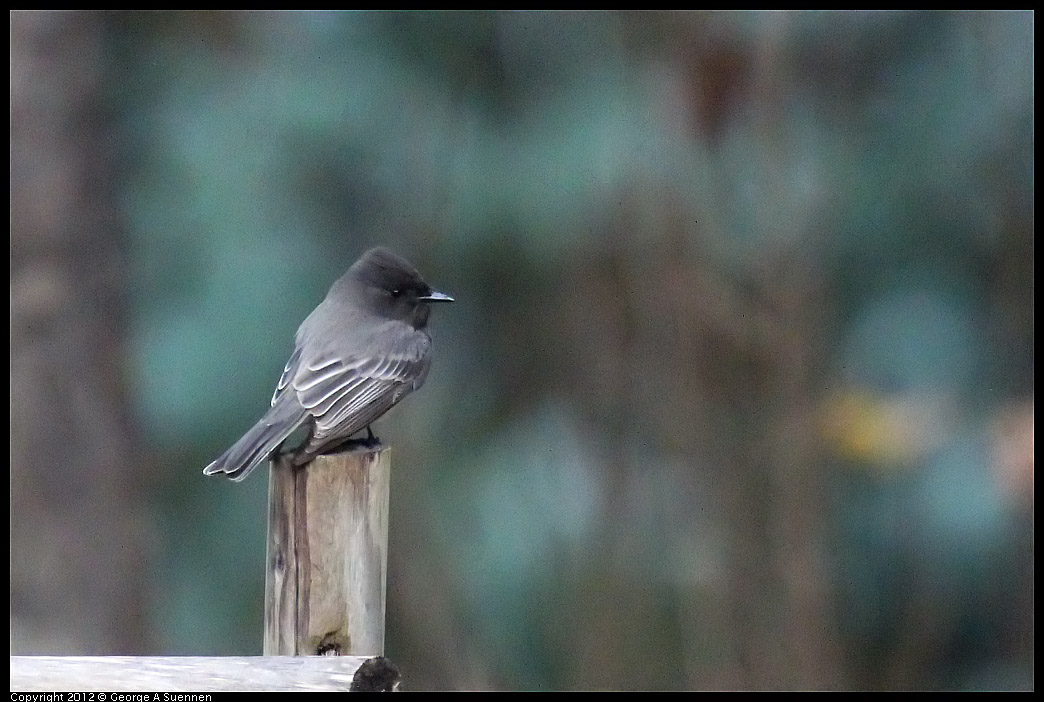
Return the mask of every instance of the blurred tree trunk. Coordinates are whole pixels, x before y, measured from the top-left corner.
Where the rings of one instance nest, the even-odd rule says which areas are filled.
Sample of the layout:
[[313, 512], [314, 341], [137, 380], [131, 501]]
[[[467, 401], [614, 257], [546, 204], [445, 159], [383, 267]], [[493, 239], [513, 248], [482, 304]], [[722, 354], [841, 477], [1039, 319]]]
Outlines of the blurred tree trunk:
[[11, 650], [18, 654], [133, 654], [145, 649], [143, 617], [143, 514], [141, 470], [128, 416], [123, 374], [125, 302], [124, 242], [114, 213], [112, 144], [103, 93], [105, 16], [96, 13], [21, 11], [11, 13]]

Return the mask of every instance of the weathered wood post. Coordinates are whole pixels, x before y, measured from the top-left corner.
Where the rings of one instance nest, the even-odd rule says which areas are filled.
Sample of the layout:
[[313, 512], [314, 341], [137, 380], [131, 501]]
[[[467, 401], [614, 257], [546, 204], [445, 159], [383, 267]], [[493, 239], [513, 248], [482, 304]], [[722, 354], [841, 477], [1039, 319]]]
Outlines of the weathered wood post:
[[265, 600], [265, 627], [263, 655], [340, 655], [383, 656], [384, 639], [389, 497], [391, 460], [389, 448], [379, 446], [320, 456], [306, 466], [295, 468], [283, 457], [273, 459], [270, 472], [268, 537]]

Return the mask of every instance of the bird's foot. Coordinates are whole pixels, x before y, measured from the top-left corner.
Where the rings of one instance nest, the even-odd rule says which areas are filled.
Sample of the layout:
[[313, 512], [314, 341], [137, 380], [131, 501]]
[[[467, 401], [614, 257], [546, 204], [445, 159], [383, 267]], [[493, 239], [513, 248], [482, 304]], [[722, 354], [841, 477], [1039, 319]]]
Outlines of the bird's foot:
[[363, 438], [352, 438], [348, 439], [326, 451], [322, 453], [331, 453], [367, 449], [367, 450], [376, 448], [382, 445], [380, 439], [374, 436], [370, 427], [367, 427], [367, 436]]
[[372, 448], [381, 445], [380, 439], [374, 436], [370, 426], [367, 426], [367, 437], [364, 441], [366, 446]]

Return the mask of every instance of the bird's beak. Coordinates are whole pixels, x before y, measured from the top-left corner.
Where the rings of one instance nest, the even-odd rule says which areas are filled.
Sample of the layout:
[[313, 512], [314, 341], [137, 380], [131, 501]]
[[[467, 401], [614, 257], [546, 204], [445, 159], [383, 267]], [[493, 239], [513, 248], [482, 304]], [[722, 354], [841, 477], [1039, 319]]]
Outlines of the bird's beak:
[[453, 302], [454, 298], [441, 292], [433, 291], [431, 293], [425, 296], [421, 296], [417, 298], [422, 301], [431, 302]]

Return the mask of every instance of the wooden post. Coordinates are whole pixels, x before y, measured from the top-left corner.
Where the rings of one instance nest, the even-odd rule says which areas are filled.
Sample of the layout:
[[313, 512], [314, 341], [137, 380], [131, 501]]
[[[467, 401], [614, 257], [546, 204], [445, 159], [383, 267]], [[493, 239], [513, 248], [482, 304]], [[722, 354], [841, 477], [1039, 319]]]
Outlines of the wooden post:
[[272, 460], [270, 474], [267, 566], [265, 598], [265, 629], [263, 655], [330, 655], [383, 656], [390, 474], [390, 449], [379, 446], [320, 456], [306, 466], [295, 468], [283, 457]]

